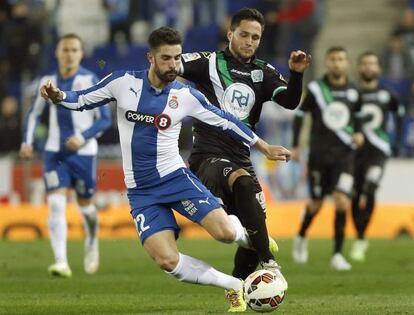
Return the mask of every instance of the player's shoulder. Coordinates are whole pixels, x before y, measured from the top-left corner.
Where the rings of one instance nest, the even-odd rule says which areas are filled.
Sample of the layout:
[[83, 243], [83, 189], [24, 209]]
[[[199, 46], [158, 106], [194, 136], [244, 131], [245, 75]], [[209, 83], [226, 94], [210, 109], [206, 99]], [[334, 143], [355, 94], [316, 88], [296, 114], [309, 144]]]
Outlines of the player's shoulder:
[[187, 63], [188, 62], [200, 62], [207, 61], [211, 58], [210, 57], [215, 53], [207, 51], [202, 51], [204, 52], [197, 52], [185, 53], [181, 55], [183, 62]]
[[287, 83], [287, 81], [283, 76], [279, 70], [271, 64], [263, 60], [256, 57], [252, 62], [256, 67], [258, 71], [262, 71], [263, 72], [265, 77], [272, 77], [272, 78], [276, 77], [282, 81], [286, 83]]

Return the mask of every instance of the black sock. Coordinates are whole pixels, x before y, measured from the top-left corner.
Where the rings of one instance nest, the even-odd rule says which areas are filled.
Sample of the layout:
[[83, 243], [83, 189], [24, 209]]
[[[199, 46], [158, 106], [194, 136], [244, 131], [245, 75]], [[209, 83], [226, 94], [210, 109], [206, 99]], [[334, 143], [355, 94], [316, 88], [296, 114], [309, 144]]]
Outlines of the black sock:
[[364, 234], [364, 224], [366, 213], [366, 209], [361, 209], [359, 206], [360, 197], [361, 197], [360, 193], [356, 193], [358, 194], [353, 198], [352, 203], [352, 212], [353, 220], [357, 233], [357, 235], [358, 239], [362, 239]]
[[246, 279], [248, 275], [255, 271], [258, 265], [259, 261], [258, 255], [257, 255], [256, 251], [247, 249], [238, 246], [234, 259], [234, 268], [232, 274], [235, 278]]
[[309, 207], [306, 207], [305, 214], [302, 220], [302, 223], [299, 232], [299, 236], [304, 237], [305, 237], [306, 233], [307, 230], [311, 223], [317, 212], [311, 212], [309, 211]]
[[346, 213], [344, 210], [340, 209], [336, 209], [335, 218], [335, 238], [334, 249], [334, 253], [341, 253], [343, 245], [344, 237], [344, 231], [346, 220]]
[[269, 249], [269, 242], [266, 224], [265, 221], [265, 216], [262, 207], [256, 198], [255, 188], [256, 188], [254, 180], [251, 176], [242, 176], [237, 178], [233, 185], [234, 202], [238, 212], [240, 221], [246, 229], [253, 247], [255, 248], [260, 261], [266, 262], [274, 258]]
[[374, 194], [368, 194], [366, 198], [366, 202], [365, 215], [363, 219], [362, 226], [362, 235], [361, 239], [363, 239], [368, 225], [371, 219], [375, 204], [375, 198]]

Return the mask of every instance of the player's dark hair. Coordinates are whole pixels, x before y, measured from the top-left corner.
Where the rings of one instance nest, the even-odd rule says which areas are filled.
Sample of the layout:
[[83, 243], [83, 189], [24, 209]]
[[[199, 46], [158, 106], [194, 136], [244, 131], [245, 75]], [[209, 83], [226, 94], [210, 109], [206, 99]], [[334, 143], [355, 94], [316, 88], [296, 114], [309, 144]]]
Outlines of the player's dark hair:
[[376, 57], [379, 62], [379, 57], [375, 52], [368, 50], [366, 51], [365, 51], [358, 56], [358, 64], [360, 64], [363, 58], [370, 56], [372, 56]]
[[241, 21], [245, 20], [252, 21], [256, 21], [261, 25], [262, 31], [263, 33], [265, 25], [265, 20], [262, 14], [257, 10], [253, 8], [242, 8], [242, 9], [238, 11], [235, 15], [232, 16], [230, 28], [233, 31], [240, 25]]
[[155, 50], [159, 48], [160, 46], [165, 45], [182, 45], [182, 37], [180, 33], [176, 30], [172, 28], [168, 27], [161, 27], [151, 32], [148, 39], [148, 43], [151, 50]]
[[347, 54], [347, 50], [344, 47], [340, 46], [333, 46], [328, 49], [327, 50], [325, 56], [327, 56], [331, 54], [331, 53], [338, 52], [343, 52]]
[[71, 39], [77, 39], [81, 44], [82, 50], [83, 48], [83, 42], [80, 36], [75, 33], [69, 33], [65, 34], [58, 38], [57, 44], [59, 44], [62, 40]]

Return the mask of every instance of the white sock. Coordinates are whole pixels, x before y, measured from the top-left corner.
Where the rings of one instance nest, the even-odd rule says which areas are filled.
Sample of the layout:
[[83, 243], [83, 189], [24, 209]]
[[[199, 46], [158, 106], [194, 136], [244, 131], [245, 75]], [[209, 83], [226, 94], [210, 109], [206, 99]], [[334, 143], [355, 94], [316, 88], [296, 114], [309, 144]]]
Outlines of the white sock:
[[208, 285], [212, 285], [226, 289], [231, 289], [240, 290], [242, 287], [242, 281], [236, 278], [229, 275], [223, 273], [215, 269], [211, 266], [204, 262], [195, 258], [179, 253], [179, 260], [177, 266], [170, 272], [165, 272], [175, 277], [180, 281], [192, 283], [197, 284]]
[[234, 242], [240, 246], [241, 247], [249, 249], [253, 249], [250, 243], [250, 240], [246, 232], [239, 219], [234, 215], [228, 215], [228, 217], [234, 228], [236, 232], [236, 236]]
[[67, 263], [67, 249], [66, 245], [67, 239], [67, 226], [65, 214], [67, 199], [65, 195], [61, 194], [50, 194], [47, 198], [49, 210], [49, 231], [51, 244], [52, 248], [55, 258], [56, 263]]
[[81, 206], [79, 207], [84, 219], [84, 227], [86, 235], [85, 242], [86, 247], [89, 248], [92, 246], [97, 246], [97, 242], [98, 238], [97, 239], [98, 225], [98, 218], [95, 204], [91, 204], [87, 206]]

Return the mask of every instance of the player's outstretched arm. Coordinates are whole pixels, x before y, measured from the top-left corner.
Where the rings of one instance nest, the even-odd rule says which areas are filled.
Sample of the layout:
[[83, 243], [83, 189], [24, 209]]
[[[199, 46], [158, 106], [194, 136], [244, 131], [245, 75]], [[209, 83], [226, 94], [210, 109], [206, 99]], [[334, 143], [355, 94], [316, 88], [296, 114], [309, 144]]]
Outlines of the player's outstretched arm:
[[121, 71], [112, 73], [93, 86], [87, 89], [78, 91], [62, 91], [59, 89], [50, 81], [41, 87], [40, 92], [42, 97], [71, 110], [79, 110], [77, 111], [88, 110], [102, 106], [116, 100], [113, 91], [117, 90], [126, 72], [124, 71]]

